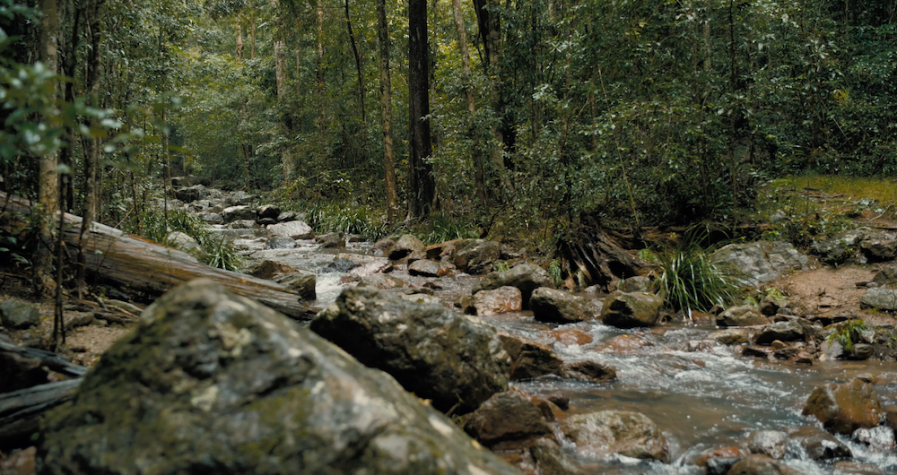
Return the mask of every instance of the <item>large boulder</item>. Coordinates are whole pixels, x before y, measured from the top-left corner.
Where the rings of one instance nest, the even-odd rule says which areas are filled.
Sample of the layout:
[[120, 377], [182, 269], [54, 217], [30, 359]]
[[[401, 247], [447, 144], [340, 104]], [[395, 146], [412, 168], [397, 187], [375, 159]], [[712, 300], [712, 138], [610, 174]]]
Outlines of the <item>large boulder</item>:
[[528, 398], [522, 393], [516, 390], [494, 394], [475, 411], [466, 417], [463, 428], [469, 435], [485, 446], [495, 450], [500, 450], [523, 447], [531, 445], [539, 438], [553, 434], [552, 428], [539, 408]]
[[413, 276], [432, 277], [442, 277], [448, 275], [455, 268], [451, 263], [436, 261], [428, 259], [422, 259], [416, 261], [409, 265], [408, 270], [409, 274]]
[[474, 410], [493, 394], [507, 390], [510, 358], [494, 328], [476, 318], [459, 314], [439, 305], [419, 304], [404, 300], [400, 296], [365, 288], [346, 288], [336, 301], [318, 315], [311, 324], [312, 330], [341, 347], [363, 363], [390, 373], [408, 390], [423, 398], [430, 399], [435, 408], [446, 412], [456, 406], [461, 413]]
[[16, 329], [23, 329], [37, 326], [40, 322], [40, 316], [38, 306], [34, 304], [21, 300], [12, 298], [0, 303], [0, 325], [7, 328]]
[[855, 229], [840, 232], [826, 239], [820, 239], [814, 242], [810, 250], [815, 254], [820, 256], [823, 261], [830, 264], [840, 264], [852, 258], [863, 240], [874, 235], [869, 229]]
[[866, 290], [860, 300], [861, 308], [876, 309], [886, 311], [897, 311], [897, 290], [877, 287]]
[[477, 292], [473, 297], [472, 305], [477, 315], [494, 315], [518, 311], [522, 310], [522, 295], [519, 289], [512, 287], [503, 287], [493, 290], [485, 290]]
[[405, 234], [399, 239], [391, 249], [388, 255], [390, 260], [399, 260], [409, 256], [415, 258], [423, 258], [425, 255], [425, 246], [421, 240], [410, 234]]
[[784, 342], [801, 341], [807, 339], [807, 331], [801, 324], [793, 320], [775, 323], [767, 326], [760, 330], [756, 337], [755, 342], [758, 345], [771, 345], [773, 341], [778, 340]]
[[267, 229], [270, 237], [275, 237], [273, 236], [287, 237], [293, 239], [310, 239], [314, 238], [314, 232], [309, 225], [302, 221], [288, 221], [268, 226]]
[[759, 241], [760, 242], [728, 245], [714, 252], [711, 258], [714, 263], [732, 273], [736, 282], [743, 286], [755, 287], [761, 284], [773, 281], [790, 271], [804, 268], [808, 266], [808, 258], [800, 253], [789, 243], [781, 242]]
[[652, 327], [657, 325], [663, 300], [658, 295], [642, 292], [627, 293], [616, 291], [606, 297], [601, 313], [601, 319], [605, 324], [625, 329], [640, 327]]
[[203, 185], [197, 185], [178, 189], [174, 192], [177, 199], [185, 203], [189, 203], [206, 198], [208, 193]]
[[117, 342], [86, 376], [72, 402], [52, 411], [46, 418], [41, 448], [42, 474], [96, 473], [130, 475], [153, 473], [277, 474], [390, 473], [459, 474], [518, 473], [492, 454], [479, 449], [443, 415], [422, 404], [384, 373], [368, 369], [329, 343], [277, 313], [249, 299], [235, 295], [207, 279], [186, 284], [166, 294], [143, 313], [139, 326], [131, 335]]
[[250, 207], [242, 205], [237, 206], [232, 206], [224, 209], [221, 214], [226, 224], [227, 223], [231, 223], [237, 221], [251, 221], [255, 224], [255, 212]]
[[452, 257], [453, 262], [456, 267], [469, 274], [476, 275], [485, 273], [491, 270], [494, 262], [500, 259], [501, 255], [500, 245], [496, 242], [479, 239], [463, 239], [454, 243]]
[[816, 461], [823, 461], [837, 459], [851, 458], [853, 455], [849, 447], [839, 440], [816, 426], [802, 426], [804, 427], [789, 428], [788, 433], [790, 439], [805, 451], [810, 459]]
[[560, 290], [543, 287], [535, 290], [530, 299], [530, 306], [537, 321], [561, 323], [573, 323], [595, 319], [598, 313], [590, 300], [572, 295]]
[[716, 325], [723, 327], [738, 327], [770, 324], [770, 320], [759, 312], [758, 308], [748, 305], [744, 305], [730, 308], [716, 317]]
[[522, 263], [507, 271], [501, 272], [494, 272], [487, 274], [473, 290], [474, 293], [484, 290], [492, 290], [507, 286], [516, 287], [521, 291], [523, 305], [527, 309], [531, 297], [534, 291], [539, 287], [555, 288], [554, 284], [547, 271], [537, 266], [526, 263]]
[[562, 430], [568, 439], [576, 444], [577, 450], [587, 456], [598, 457], [614, 454], [618, 454], [640, 459], [651, 459], [669, 463], [670, 453], [667, 442], [659, 429], [651, 419], [641, 413], [609, 410], [591, 413], [574, 415], [560, 422]]
[[818, 387], [812, 392], [801, 414], [815, 416], [822, 424], [825, 429], [834, 433], [850, 435], [856, 430], [862, 428], [871, 428], [877, 426], [883, 413], [880, 402], [871, 384], [859, 379], [843, 384], [829, 384]]

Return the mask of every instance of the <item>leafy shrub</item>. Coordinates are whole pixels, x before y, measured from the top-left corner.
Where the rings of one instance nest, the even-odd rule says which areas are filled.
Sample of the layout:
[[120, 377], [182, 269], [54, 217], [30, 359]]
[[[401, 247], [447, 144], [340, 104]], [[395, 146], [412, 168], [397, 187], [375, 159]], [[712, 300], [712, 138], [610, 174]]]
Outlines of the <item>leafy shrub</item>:
[[844, 349], [844, 350], [849, 352], [853, 351], [855, 343], [859, 342], [861, 333], [867, 330], [867, 328], [864, 320], [852, 320], [838, 325], [836, 332], [828, 336], [826, 340], [831, 343], [837, 341]]
[[319, 232], [340, 232], [360, 235], [363, 240], [370, 241], [375, 241], [388, 234], [385, 219], [371, 208], [353, 205], [332, 204], [316, 204], [307, 209], [306, 220], [310, 226]]
[[554, 282], [556, 287], [561, 287], [563, 283], [561, 262], [557, 259], [550, 260], [548, 272], [550, 276]]
[[213, 236], [203, 243], [202, 247], [205, 252], [207, 261], [206, 262], [209, 266], [232, 271], [237, 271], [241, 269], [243, 264], [243, 259], [233, 245], [233, 241], [221, 236]]

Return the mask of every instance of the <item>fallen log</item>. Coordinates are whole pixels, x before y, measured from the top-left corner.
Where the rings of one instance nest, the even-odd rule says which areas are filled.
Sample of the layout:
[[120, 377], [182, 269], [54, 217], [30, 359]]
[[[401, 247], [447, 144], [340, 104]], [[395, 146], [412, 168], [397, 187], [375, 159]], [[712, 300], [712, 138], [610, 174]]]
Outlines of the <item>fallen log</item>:
[[[243, 274], [207, 266], [200, 263], [193, 257], [186, 253], [96, 222], [92, 223], [85, 242], [80, 243], [81, 218], [67, 213], [64, 218], [63, 240], [67, 248], [74, 251], [83, 245], [86, 251], [87, 271], [93, 275], [137, 290], [155, 294], [161, 294], [179, 285], [198, 278], [209, 278], [223, 285], [234, 293], [254, 299], [267, 306], [296, 319], [311, 319], [315, 313], [305, 305], [298, 294], [278, 284]], [[32, 201], [0, 192], [0, 228], [9, 233], [20, 233], [26, 228], [29, 214], [37, 213]]]
[[86, 367], [75, 365], [59, 354], [39, 349], [20, 346], [15, 344], [0, 340], [0, 361], [5, 361], [4, 367], [8, 367], [16, 364], [32, 367], [43, 367], [62, 374], [73, 377], [79, 377], [84, 375], [87, 371]]
[[80, 378], [41, 385], [9, 393], [0, 394], [0, 450], [8, 451], [12, 449], [27, 447], [34, 444], [32, 436], [40, 430], [40, 420], [47, 411], [71, 399], [83, 379]]

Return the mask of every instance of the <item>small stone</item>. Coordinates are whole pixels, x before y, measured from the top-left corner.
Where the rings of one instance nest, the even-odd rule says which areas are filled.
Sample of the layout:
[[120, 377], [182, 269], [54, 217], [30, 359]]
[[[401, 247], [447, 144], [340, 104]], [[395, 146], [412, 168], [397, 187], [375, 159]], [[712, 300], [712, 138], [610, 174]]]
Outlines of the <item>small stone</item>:
[[40, 322], [40, 315], [37, 306], [28, 302], [17, 299], [10, 299], [0, 303], [0, 324], [5, 327], [16, 329], [23, 329], [37, 326]]

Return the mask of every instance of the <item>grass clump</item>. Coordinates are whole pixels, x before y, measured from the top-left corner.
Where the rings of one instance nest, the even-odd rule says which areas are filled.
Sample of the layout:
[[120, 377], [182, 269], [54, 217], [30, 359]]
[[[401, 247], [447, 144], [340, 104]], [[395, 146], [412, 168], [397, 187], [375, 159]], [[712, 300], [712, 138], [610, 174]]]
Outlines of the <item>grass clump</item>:
[[363, 240], [374, 242], [388, 234], [387, 224], [383, 215], [368, 207], [353, 205], [343, 205], [335, 203], [326, 204], [314, 204], [307, 209], [306, 219], [308, 224], [318, 232], [340, 232], [348, 234], [358, 234]]
[[849, 352], [853, 351], [855, 344], [861, 340], [861, 334], [868, 329], [864, 320], [852, 320], [838, 325], [837, 330], [825, 339], [829, 342], [838, 342], [845, 350]]
[[673, 309], [691, 316], [692, 311], [707, 311], [717, 304], [725, 306], [739, 300], [741, 293], [733, 278], [732, 273], [712, 262], [710, 258], [710, 250], [706, 250], [700, 246], [704, 236], [698, 232], [689, 232], [683, 238], [678, 246], [656, 254], [662, 269], [661, 276], [654, 282], [661, 296]]
[[199, 260], [209, 266], [234, 271], [240, 270], [242, 263], [242, 259], [230, 240], [220, 236], [215, 236], [201, 219], [193, 214], [181, 209], [168, 211], [167, 224], [163, 211], [149, 207], [141, 216], [139, 230], [135, 219], [125, 223], [123, 230], [130, 233], [137, 234], [154, 241], [171, 246], [167, 236], [174, 232], [181, 232], [193, 238], [199, 245], [202, 251], [194, 254]]

